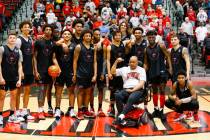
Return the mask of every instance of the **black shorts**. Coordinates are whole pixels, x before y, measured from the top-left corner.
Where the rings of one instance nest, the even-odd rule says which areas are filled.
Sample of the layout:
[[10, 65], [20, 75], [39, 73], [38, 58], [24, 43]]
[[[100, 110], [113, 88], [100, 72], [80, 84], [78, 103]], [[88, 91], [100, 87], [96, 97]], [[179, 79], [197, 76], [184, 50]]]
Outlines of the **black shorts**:
[[122, 90], [123, 88], [123, 80], [121, 76], [117, 76], [119, 77], [113, 77], [113, 79], [109, 81], [109, 86], [110, 90]]
[[149, 80], [149, 83], [154, 84], [158, 84], [167, 83], [167, 80], [166, 79], [159, 76], [152, 78]]
[[66, 85], [66, 87], [74, 86], [74, 84], [72, 80], [73, 75], [71, 76], [66, 76], [62, 74], [60, 76], [56, 78], [55, 85], [60, 86], [64, 86], [65, 83]]
[[52, 82], [52, 77], [47, 74], [49, 73], [40, 73], [40, 78], [41, 76], [40, 80], [36, 80], [36, 83], [39, 84], [51, 84]]
[[30, 85], [34, 83], [34, 76], [32, 75], [24, 75], [24, 79], [22, 81], [22, 85], [25, 86], [26, 85]]
[[99, 89], [103, 89], [105, 86], [105, 78], [104, 80], [100, 80], [100, 75], [98, 75], [96, 80], [97, 88]]
[[16, 86], [17, 82], [18, 81], [4, 81], [7, 83], [4, 85], [0, 85], [0, 89], [3, 90], [7, 91], [10, 90], [11, 91], [17, 88]]
[[85, 89], [93, 86], [92, 80], [92, 76], [91, 78], [83, 78], [77, 77], [76, 84], [77, 87], [80, 88], [84, 88]]

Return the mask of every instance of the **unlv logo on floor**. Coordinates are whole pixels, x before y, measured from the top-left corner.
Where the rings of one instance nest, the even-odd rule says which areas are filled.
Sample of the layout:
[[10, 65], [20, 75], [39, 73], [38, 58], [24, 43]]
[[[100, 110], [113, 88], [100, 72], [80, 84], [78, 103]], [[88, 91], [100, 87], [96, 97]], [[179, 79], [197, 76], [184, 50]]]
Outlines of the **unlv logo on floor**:
[[[162, 122], [158, 119], [150, 120], [148, 124], [139, 126], [138, 128], [123, 128], [113, 125], [112, 124], [113, 118], [107, 117], [101, 118], [97, 118], [93, 120], [84, 120], [80, 121], [76, 119], [73, 119], [69, 117], [62, 117], [60, 121], [57, 121], [53, 118], [48, 118], [44, 120], [32, 122], [18, 124], [6, 123], [0, 128], [0, 132], [15, 133], [23, 134], [36, 135], [60, 136], [79, 137], [107, 137], [136, 136], [154, 136], [169, 135], [184, 134], [204, 132], [210, 132], [210, 116], [209, 112], [200, 111], [199, 116], [201, 121], [200, 126], [194, 126], [189, 124], [185, 122], [174, 122], [173, 120], [176, 112], [167, 113], [167, 122]], [[6, 111], [3, 116], [7, 116], [10, 114]], [[7, 119], [9, 118], [5, 118], [5, 120]]]

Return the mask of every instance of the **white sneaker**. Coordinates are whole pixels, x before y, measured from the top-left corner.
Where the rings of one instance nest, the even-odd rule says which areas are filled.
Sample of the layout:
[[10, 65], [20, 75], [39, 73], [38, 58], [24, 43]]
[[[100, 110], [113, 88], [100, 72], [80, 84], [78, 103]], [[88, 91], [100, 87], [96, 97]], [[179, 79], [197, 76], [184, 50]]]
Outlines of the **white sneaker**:
[[25, 119], [23, 117], [22, 112], [24, 111], [17, 110], [15, 113], [18, 120], [21, 122], [25, 121]]
[[177, 118], [173, 120], [176, 121], [174, 122], [182, 120], [186, 118], [186, 115], [184, 114], [179, 114]]
[[0, 115], [0, 125], [3, 125], [3, 117], [4, 116]]
[[61, 110], [60, 109], [56, 109], [54, 116], [56, 119], [60, 119], [61, 115]]
[[34, 120], [36, 118], [31, 115], [30, 114], [27, 109], [25, 109], [21, 112], [21, 116], [24, 117], [26, 116], [27, 118], [27, 120]]
[[74, 113], [74, 109], [71, 109], [69, 115], [70, 117], [75, 118], [76, 116], [75, 111]]
[[20, 123], [20, 121], [17, 117], [17, 115], [16, 117], [13, 113], [13, 115], [9, 116], [8, 122], [13, 123]]

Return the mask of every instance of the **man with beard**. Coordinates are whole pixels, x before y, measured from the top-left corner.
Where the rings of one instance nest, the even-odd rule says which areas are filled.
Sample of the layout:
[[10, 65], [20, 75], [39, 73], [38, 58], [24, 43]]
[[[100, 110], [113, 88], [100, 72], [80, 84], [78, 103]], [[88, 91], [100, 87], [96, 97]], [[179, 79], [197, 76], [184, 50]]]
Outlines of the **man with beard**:
[[[92, 43], [92, 32], [89, 30], [84, 30], [81, 35], [82, 42], [76, 46], [74, 53], [73, 68], [73, 81], [77, 83], [76, 84], [78, 88], [79, 91], [78, 92], [77, 98], [78, 110], [77, 118], [80, 120], [84, 119], [84, 117], [93, 118], [96, 116], [92, 113], [88, 111], [88, 106], [90, 102], [90, 98], [92, 93], [92, 83], [95, 82], [96, 82], [97, 74], [97, 50]], [[83, 109], [82, 106], [82, 105], [84, 105]]]
[[43, 38], [40, 39], [35, 42], [34, 51], [33, 62], [34, 60], [34, 68], [35, 78], [38, 85], [40, 89], [40, 91], [38, 95], [38, 118], [41, 119], [45, 119], [44, 109], [43, 109], [46, 95], [49, 90], [50, 86], [52, 83], [52, 78], [49, 76], [48, 71], [49, 66], [53, 65], [52, 64], [52, 57], [54, 49], [54, 46], [52, 38], [53, 29], [51, 25], [45, 25], [43, 28], [44, 34]]
[[134, 46], [133, 44], [132, 46], [130, 54], [131, 52], [131, 56], [137, 56], [139, 63], [140, 66], [143, 66], [144, 60], [144, 51], [147, 46], [147, 42], [142, 36], [143, 32], [144, 32], [142, 28], [138, 27], [134, 29], [133, 32], [134, 35], [136, 39]]
[[[147, 48], [145, 49], [144, 60], [144, 67], [147, 72], [148, 78], [149, 83], [152, 84], [153, 98], [154, 107], [154, 111], [152, 115], [154, 117], [159, 117], [163, 120], [165, 120], [166, 119], [164, 113], [163, 115], [163, 110], [165, 103], [165, 90], [167, 79], [167, 71], [165, 61], [166, 60], [169, 66], [169, 73], [172, 74], [172, 69], [170, 57], [169, 53], [168, 53], [166, 48], [161, 43], [161, 45], [155, 42], [156, 36], [157, 35], [156, 31], [152, 30], [151, 30], [147, 32], [147, 38], [149, 43]], [[159, 88], [160, 102], [160, 109], [158, 106], [158, 90]]]
[[128, 54], [134, 40], [126, 40], [122, 41], [122, 34], [119, 30], [113, 32], [113, 39], [111, 45], [107, 47], [107, 68], [108, 76], [110, 81], [109, 83], [109, 87], [111, 91], [110, 100], [110, 107], [108, 111], [108, 115], [111, 117], [114, 117], [115, 115], [115, 110], [114, 106], [115, 100], [115, 95], [114, 97], [115, 92], [116, 92], [122, 89], [123, 87], [123, 81], [121, 76], [119, 76], [113, 77], [110, 70], [111, 70], [111, 66], [113, 65], [116, 60], [116, 59], [120, 57], [124, 59], [125, 60], [120, 63], [119, 63], [117, 68], [120, 68], [127, 65], [126, 56]]

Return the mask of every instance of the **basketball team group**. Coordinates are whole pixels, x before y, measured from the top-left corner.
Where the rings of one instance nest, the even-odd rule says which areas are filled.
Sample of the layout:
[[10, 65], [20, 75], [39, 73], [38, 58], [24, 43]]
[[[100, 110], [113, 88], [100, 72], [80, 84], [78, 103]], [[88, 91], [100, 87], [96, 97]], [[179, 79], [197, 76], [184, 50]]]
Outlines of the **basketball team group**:
[[[41, 35], [35, 40], [31, 35], [31, 30], [32, 26], [30, 21], [24, 21], [19, 25], [20, 35], [10, 32], [8, 36], [6, 45], [0, 46], [0, 126], [6, 122], [11, 123], [19, 123], [23, 121], [38, 119], [43, 120], [49, 114], [59, 120], [64, 115], [81, 120], [85, 118], [106, 117], [104, 116], [115, 117], [115, 123], [120, 124], [124, 123], [125, 115], [132, 110], [134, 104], [144, 103], [144, 110], [149, 113], [147, 107], [147, 92], [144, 91], [148, 85], [151, 85], [152, 95], [154, 110], [151, 114], [152, 117], [157, 117], [165, 121], [164, 106], [174, 110], [177, 114], [174, 120], [178, 121], [190, 116], [195, 121], [199, 121], [198, 113], [199, 105], [196, 93], [190, 80], [190, 58], [188, 52], [188, 48], [180, 45], [177, 34], [171, 35], [171, 43], [173, 48], [169, 49], [165, 47], [164, 43], [157, 40], [157, 32], [154, 30], [150, 30], [143, 36], [144, 31], [141, 27], [134, 28], [130, 34], [124, 35], [122, 32], [124, 28], [126, 32], [126, 22], [122, 22], [119, 26], [119, 29], [107, 34], [102, 34], [99, 28], [92, 30], [83, 29], [84, 23], [80, 18], [73, 21], [73, 32], [67, 29], [64, 30], [60, 33], [56, 33], [53, 26], [46, 24], [43, 28], [43, 35]], [[40, 90], [37, 94], [38, 106], [38, 110], [37, 117], [33, 115], [28, 107], [30, 100], [31, 88], [35, 83]], [[108, 113], [104, 113], [103, 107], [104, 89], [106, 86], [110, 91], [110, 103]], [[64, 87], [67, 87], [69, 104], [67, 112], [62, 111], [61, 103]], [[10, 96], [10, 111], [8, 119], [4, 118], [3, 111], [4, 104], [9, 104], [4, 100], [9, 90]], [[51, 92], [53, 85], [55, 88], [55, 108], [53, 109], [51, 101]], [[98, 105], [94, 105], [94, 90], [95, 86], [98, 90]], [[172, 81], [170, 93], [165, 93], [166, 84], [168, 80]], [[46, 114], [44, 110], [45, 98], [47, 98], [48, 110]], [[20, 94], [23, 93], [23, 106], [20, 107]], [[75, 102], [77, 102], [77, 108], [75, 108]], [[77, 89], [77, 94], [74, 89]], [[98, 107], [96, 112], [96, 106]]]

